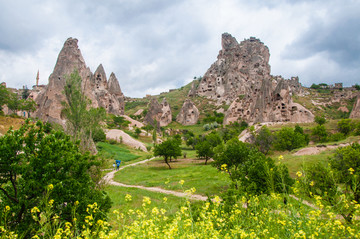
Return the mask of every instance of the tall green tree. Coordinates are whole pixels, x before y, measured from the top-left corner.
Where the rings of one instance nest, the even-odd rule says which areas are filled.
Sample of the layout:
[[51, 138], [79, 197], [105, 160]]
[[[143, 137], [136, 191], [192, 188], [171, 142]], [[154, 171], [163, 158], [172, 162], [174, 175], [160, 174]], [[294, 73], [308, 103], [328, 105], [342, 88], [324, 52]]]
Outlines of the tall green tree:
[[64, 93], [67, 101], [62, 102], [63, 107], [62, 114], [66, 119], [66, 132], [70, 134], [75, 141], [80, 140], [81, 142], [81, 148], [84, 150], [89, 150], [93, 152], [97, 152], [92, 138], [92, 132], [98, 128], [101, 127], [100, 122], [104, 121], [106, 116], [106, 112], [104, 108], [99, 108], [95, 109], [90, 107], [91, 101], [86, 97], [82, 91], [81, 84], [82, 80], [77, 70], [75, 70], [70, 76], [66, 77], [66, 83], [64, 89]]
[[[72, 211], [77, 207], [77, 216], [80, 222], [87, 215], [86, 211], [87, 205], [97, 202], [101, 210], [106, 213], [109, 209], [111, 205], [109, 197], [102, 191], [98, 189], [97, 182], [93, 180], [97, 178], [95, 174], [100, 174], [100, 170], [94, 170], [98, 162], [95, 157], [88, 153], [82, 154], [77, 144], [73, 143], [68, 135], [60, 131], [51, 131], [45, 134], [46, 127], [39, 121], [35, 125], [28, 120], [26, 120], [24, 125], [18, 130], [10, 130], [2, 137], [0, 137], [0, 192], [1, 204], [10, 206], [11, 210], [9, 216], [7, 225], [16, 231], [23, 232], [25, 237], [30, 238], [33, 232], [39, 229], [39, 224], [32, 219], [31, 209], [35, 207], [40, 208], [44, 200], [44, 196], [50, 191], [50, 199], [54, 200], [52, 206], [52, 211], [59, 216], [60, 220], [72, 221]], [[102, 213], [98, 219], [105, 219], [106, 215]], [[80, 204], [76, 207], [77, 200]]]
[[0, 111], [2, 110], [2, 106], [6, 104], [7, 104], [9, 96], [9, 94], [10, 94], [8, 90], [5, 86], [1, 85], [0, 86]]
[[18, 113], [16, 112], [22, 108], [22, 101], [18, 96], [16, 93], [9, 92], [8, 96], [7, 105], [10, 110], [15, 114]]
[[28, 113], [28, 117], [31, 117], [30, 113], [35, 111], [36, 109], [36, 104], [34, 100], [32, 99], [25, 99], [27, 100], [23, 100], [22, 103], [21, 110], [23, 110], [27, 112]]
[[259, 150], [261, 152], [267, 155], [267, 154], [271, 148], [274, 140], [274, 136], [267, 126], [263, 126], [258, 133], [255, 138], [255, 144]]
[[165, 141], [160, 144], [154, 146], [154, 156], [161, 156], [163, 157], [166, 164], [168, 165], [169, 169], [171, 169], [171, 167], [169, 163], [169, 160], [171, 160], [171, 158], [176, 158], [177, 156], [181, 156], [181, 150], [179, 142], [175, 139], [171, 139], [171, 138]]

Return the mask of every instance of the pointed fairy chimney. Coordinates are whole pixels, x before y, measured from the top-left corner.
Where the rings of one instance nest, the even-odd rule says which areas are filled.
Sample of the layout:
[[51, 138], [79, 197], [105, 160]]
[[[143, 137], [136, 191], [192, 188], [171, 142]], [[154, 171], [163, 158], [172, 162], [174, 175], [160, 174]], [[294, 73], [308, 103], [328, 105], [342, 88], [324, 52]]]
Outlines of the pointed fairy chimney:
[[39, 71], [38, 69], [36, 80], [36, 86], [40, 85], [39, 84]]

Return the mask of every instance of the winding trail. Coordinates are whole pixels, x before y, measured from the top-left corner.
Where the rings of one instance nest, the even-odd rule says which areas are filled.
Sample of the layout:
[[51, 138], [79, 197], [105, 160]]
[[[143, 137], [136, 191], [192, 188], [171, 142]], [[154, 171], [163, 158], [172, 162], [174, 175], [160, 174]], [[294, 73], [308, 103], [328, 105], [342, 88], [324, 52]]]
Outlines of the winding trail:
[[125, 168], [145, 163], [155, 158], [155, 157], [148, 159], [131, 164], [120, 167], [118, 171], [114, 170], [108, 173], [103, 177], [102, 182], [106, 183], [107, 184], [117, 186], [131, 188], [137, 188], [150, 191], [155, 192], [171, 195], [173, 195], [179, 197], [187, 198], [192, 200], [205, 201], [208, 199], [206, 196], [204, 196], [196, 194], [190, 194], [182, 192], [175, 191], [163, 189], [158, 187], [148, 187], [137, 185], [130, 185], [117, 182], [113, 180], [114, 178], [115, 173]]

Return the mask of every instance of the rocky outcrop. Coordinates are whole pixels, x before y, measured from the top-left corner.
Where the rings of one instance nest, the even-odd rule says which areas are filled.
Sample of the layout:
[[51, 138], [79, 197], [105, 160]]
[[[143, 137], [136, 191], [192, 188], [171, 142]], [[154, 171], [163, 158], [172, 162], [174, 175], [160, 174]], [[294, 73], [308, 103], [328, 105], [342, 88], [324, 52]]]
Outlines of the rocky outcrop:
[[[154, 127], [158, 127], [167, 126], [172, 121], [172, 117], [170, 105], [168, 103], [164, 97], [163, 101], [160, 105], [156, 98], [152, 98], [152, 99], [149, 104], [148, 111], [144, 119], [145, 124], [150, 124], [154, 126]], [[157, 123], [157, 125], [155, 125], [155, 124], [155, 119]]]
[[196, 96], [197, 86], [196, 82], [198, 81], [196, 80], [194, 80], [191, 85], [191, 88], [188, 93], [188, 97], [192, 97]]
[[45, 121], [55, 122], [64, 125], [65, 121], [61, 116], [62, 107], [61, 102], [66, 100], [63, 91], [65, 85], [66, 77], [70, 75], [75, 70], [77, 70], [82, 80], [82, 92], [92, 101], [92, 107], [104, 107], [108, 113], [119, 115], [124, 114], [124, 96], [121, 91], [119, 84], [114, 74], [112, 73], [108, 83], [107, 81], [105, 72], [102, 64], [98, 67], [94, 75], [86, 65], [80, 50], [78, 47], [78, 39], [68, 38], [59, 54], [53, 73], [50, 75], [48, 84], [44, 90], [40, 91], [38, 95], [34, 97], [38, 106], [38, 110], [35, 112], [35, 116]]
[[270, 58], [269, 49], [258, 39], [252, 37], [239, 43], [228, 33], [222, 34], [222, 50], [220, 50], [217, 60], [204, 75], [197, 90], [197, 94], [215, 100], [218, 105], [223, 104], [231, 104], [224, 118], [224, 123], [227, 124], [234, 121], [261, 122], [283, 122], [287, 121], [296, 122], [307, 122], [312, 121], [314, 117], [311, 112], [300, 105], [293, 102], [291, 98], [292, 94], [302, 94], [302, 88], [298, 78], [293, 76], [290, 80], [286, 80], [279, 76], [271, 76], [270, 73], [269, 56]]
[[196, 106], [195, 106], [191, 100], [187, 99], [184, 103], [179, 113], [176, 118], [176, 121], [183, 125], [192, 125], [196, 124], [199, 118], [199, 111]]
[[224, 119], [224, 124], [228, 124], [235, 121], [243, 121], [256, 123], [261, 122], [312, 122], [314, 119], [314, 115], [304, 107], [299, 104], [293, 102], [291, 97], [292, 93], [291, 89], [292, 85], [288, 81], [284, 80], [277, 81], [275, 80], [262, 80], [261, 87], [253, 92], [251, 95], [242, 96], [233, 101], [226, 113]]
[[220, 50], [217, 60], [208, 70], [202, 78], [199, 86], [197, 90], [197, 94], [215, 100], [220, 104], [224, 102], [229, 104], [240, 95], [247, 95], [252, 93], [255, 89], [259, 89], [263, 79], [267, 80], [271, 79], [270, 73], [269, 56], [269, 49], [259, 40], [252, 37], [249, 39], [244, 41], [239, 44], [234, 37], [227, 33], [222, 34], [222, 50]]
[[360, 118], [360, 96], [358, 96], [355, 101], [352, 111], [350, 115], [350, 118]]

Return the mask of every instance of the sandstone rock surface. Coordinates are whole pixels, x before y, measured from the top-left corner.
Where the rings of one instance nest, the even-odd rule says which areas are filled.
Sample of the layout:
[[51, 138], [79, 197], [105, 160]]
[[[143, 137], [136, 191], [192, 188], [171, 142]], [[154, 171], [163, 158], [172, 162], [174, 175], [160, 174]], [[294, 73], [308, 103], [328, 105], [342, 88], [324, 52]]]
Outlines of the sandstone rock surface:
[[312, 122], [314, 117], [313, 114], [302, 106], [293, 102], [291, 98], [292, 94], [298, 94], [302, 93], [302, 88], [297, 77], [293, 77], [289, 80], [285, 80], [280, 76], [271, 76], [270, 71], [269, 58], [270, 56], [268, 47], [258, 39], [252, 37], [239, 43], [228, 33], [222, 34], [222, 50], [220, 50], [217, 60], [208, 70], [203, 77], [197, 90], [197, 94], [217, 101], [217, 104], [231, 104], [225, 115], [224, 122], [226, 124], [234, 121], [259, 122]]
[[115, 140], [119, 142], [121, 141], [122, 143], [134, 148], [139, 149], [140, 149], [143, 151], [147, 152], [146, 145], [141, 142], [137, 140], [132, 138], [132, 137], [121, 130], [116, 129], [112, 129], [106, 132], [106, 138]]
[[224, 124], [228, 124], [235, 121], [243, 121], [256, 123], [261, 122], [311, 122], [314, 120], [314, 116], [311, 112], [301, 105], [293, 102], [291, 96], [292, 92], [290, 88], [289, 82], [285, 80], [275, 81], [262, 80], [262, 84], [259, 90], [254, 91], [251, 95], [247, 95], [243, 97], [239, 97], [231, 104], [224, 117]]
[[[154, 126], [155, 127], [159, 127], [166, 126], [171, 123], [172, 119], [171, 109], [170, 106], [166, 100], [166, 98], [165, 97], [160, 105], [156, 98], [152, 98], [152, 99], [149, 104], [148, 111], [144, 119], [145, 124], [150, 124]], [[155, 119], [158, 125], [155, 126]]]
[[192, 101], [188, 99], [186, 99], [179, 113], [176, 118], [176, 121], [183, 125], [192, 125], [196, 124], [199, 118], [199, 111]]
[[119, 115], [123, 114], [124, 106], [124, 97], [122, 93], [118, 82], [115, 75], [111, 74], [109, 81], [107, 83], [106, 74], [101, 64], [93, 75], [90, 70], [86, 65], [80, 50], [78, 47], [78, 40], [73, 38], [68, 38], [59, 54], [58, 58], [53, 71], [49, 78], [49, 82], [47, 86], [34, 97], [39, 109], [33, 114], [41, 120], [55, 122], [64, 125], [66, 120], [61, 117], [62, 106], [60, 102], [65, 101], [65, 97], [63, 91], [65, 85], [66, 77], [70, 75], [75, 70], [77, 70], [82, 80], [82, 89], [84, 93], [91, 101], [93, 107], [104, 107], [108, 113]]
[[352, 111], [350, 115], [350, 118], [360, 118], [360, 96], [358, 96], [355, 101]]

